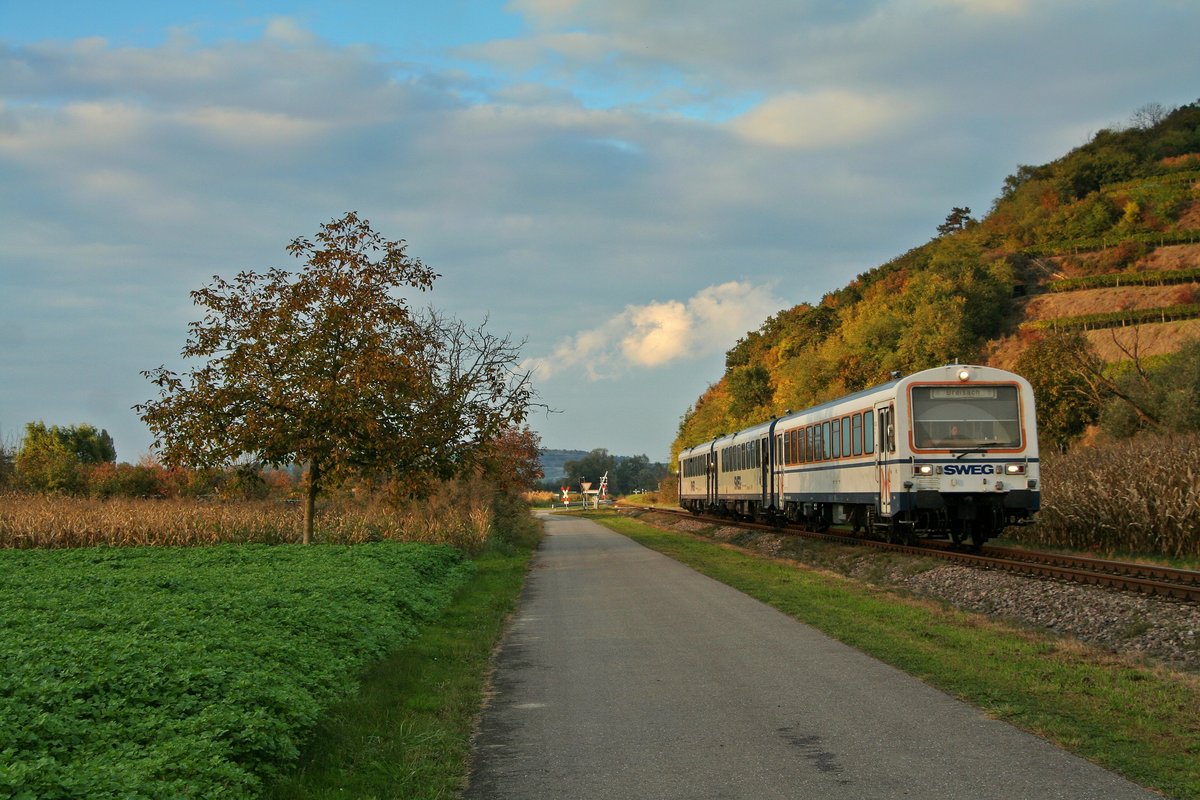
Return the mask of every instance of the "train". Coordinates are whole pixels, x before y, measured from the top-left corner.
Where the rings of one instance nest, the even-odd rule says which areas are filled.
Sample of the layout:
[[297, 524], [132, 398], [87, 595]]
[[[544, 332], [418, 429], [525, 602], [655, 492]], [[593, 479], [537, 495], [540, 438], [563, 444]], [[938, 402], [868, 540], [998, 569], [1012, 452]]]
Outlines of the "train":
[[977, 548], [1009, 526], [1029, 523], [1040, 508], [1041, 490], [1034, 396], [1030, 382], [1016, 373], [988, 366], [949, 364], [918, 372], [796, 412], [790, 411], [761, 423], [682, 450], [678, 457], [680, 506], [690, 512], [749, 518], [818, 531], [840, 524], [894, 542], [915, 543], [921, 538], [945, 538]]

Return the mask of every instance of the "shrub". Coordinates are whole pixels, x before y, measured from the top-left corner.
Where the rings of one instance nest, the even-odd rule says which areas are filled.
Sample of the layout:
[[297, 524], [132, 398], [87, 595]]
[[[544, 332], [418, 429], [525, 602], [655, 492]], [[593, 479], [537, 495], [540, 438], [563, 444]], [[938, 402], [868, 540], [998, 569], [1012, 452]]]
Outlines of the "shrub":
[[165, 496], [161, 485], [159, 471], [152, 467], [144, 465], [117, 464], [106, 462], [91, 467], [85, 470], [85, 481], [88, 496], [101, 498], [124, 497], [160, 497]]

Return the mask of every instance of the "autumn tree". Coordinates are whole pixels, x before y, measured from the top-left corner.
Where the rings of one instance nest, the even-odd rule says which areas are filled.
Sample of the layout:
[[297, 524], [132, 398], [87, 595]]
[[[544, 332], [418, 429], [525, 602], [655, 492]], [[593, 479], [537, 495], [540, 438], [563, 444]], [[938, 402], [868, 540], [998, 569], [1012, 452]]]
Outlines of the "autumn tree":
[[544, 476], [540, 463], [541, 445], [539, 436], [529, 428], [513, 425], [498, 434], [483, 450], [480, 460], [481, 475], [496, 491], [512, 493], [532, 490]]
[[415, 314], [401, 292], [430, 290], [437, 275], [419, 259], [407, 255], [405, 240], [387, 240], [353, 212], [322, 226], [314, 241], [297, 237], [286, 250], [305, 264], [296, 272], [276, 268], [263, 272], [243, 271], [230, 281], [216, 276], [210, 285], [190, 293], [204, 318], [191, 324], [182, 357], [203, 362], [182, 375], [163, 367], [143, 373], [158, 387], [159, 397], [135, 408], [149, 427], [165, 464], [214, 467], [248, 459], [275, 465], [304, 464], [308, 471], [303, 541], [311, 542], [316, 498], [328, 479], [339, 474], [388, 475], [419, 489], [423, 482], [451, 477], [474, 465], [492, 437], [525, 419], [533, 394], [528, 373], [518, 373], [519, 344], [432, 312]]
[[1096, 419], [1098, 412], [1098, 400], [1094, 385], [1086, 379], [1087, 370], [1098, 366], [1086, 340], [1080, 333], [1056, 334], [1034, 340], [1024, 349], [1014, 365], [1014, 370], [1030, 381], [1035, 397], [1039, 438], [1065, 452], [1073, 441], [1079, 438]]
[[46, 426], [44, 422], [27, 423], [24, 437], [14, 459], [15, 472], [23, 486], [38, 491], [79, 492], [85, 483], [81, 466], [115, 462], [116, 450], [112, 439], [106, 430], [99, 430], [89, 424], [65, 426]]

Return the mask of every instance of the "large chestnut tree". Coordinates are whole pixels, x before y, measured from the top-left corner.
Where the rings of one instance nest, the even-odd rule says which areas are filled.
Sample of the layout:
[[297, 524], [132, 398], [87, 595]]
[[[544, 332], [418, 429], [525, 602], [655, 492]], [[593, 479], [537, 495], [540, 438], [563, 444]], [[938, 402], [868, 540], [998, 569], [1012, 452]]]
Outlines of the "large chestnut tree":
[[493, 440], [525, 419], [533, 396], [529, 374], [518, 371], [520, 345], [434, 312], [414, 312], [403, 294], [430, 290], [437, 275], [419, 259], [407, 255], [405, 240], [386, 240], [353, 212], [322, 226], [314, 239], [296, 238], [286, 250], [305, 263], [300, 270], [243, 271], [230, 281], [216, 275], [210, 285], [190, 293], [204, 318], [191, 324], [182, 357], [199, 363], [181, 375], [163, 366], [143, 373], [160, 390], [157, 398], [135, 407], [155, 437], [155, 446], [165, 463], [196, 467], [222, 465], [246, 459], [277, 465], [304, 464], [308, 470], [303, 542], [312, 541], [316, 497], [331, 476], [353, 474], [394, 477], [412, 484], [451, 477], [472, 466]]

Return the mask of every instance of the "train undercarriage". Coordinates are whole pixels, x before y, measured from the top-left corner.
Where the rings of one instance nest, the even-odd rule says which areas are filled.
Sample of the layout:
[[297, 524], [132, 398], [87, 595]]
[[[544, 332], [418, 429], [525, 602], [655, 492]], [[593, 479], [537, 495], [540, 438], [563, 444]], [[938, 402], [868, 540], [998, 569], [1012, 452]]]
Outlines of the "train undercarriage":
[[710, 505], [698, 500], [684, 504], [693, 514], [705, 513], [734, 518], [748, 519], [780, 526], [789, 525], [808, 531], [823, 532], [835, 526], [849, 527], [856, 534], [862, 533], [892, 543], [915, 544], [922, 538], [948, 539], [956, 545], [969, 545], [976, 549], [1000, 534], [1004, 528], [1029, 522], [1036, 508], [1031, 492], [1011, 492], [1002, 494], [917, 492], [911, 507], [886, 515], [881, 513], [878, 504], [787, 501], [780, 510], [751, 499], [722, 500]]

